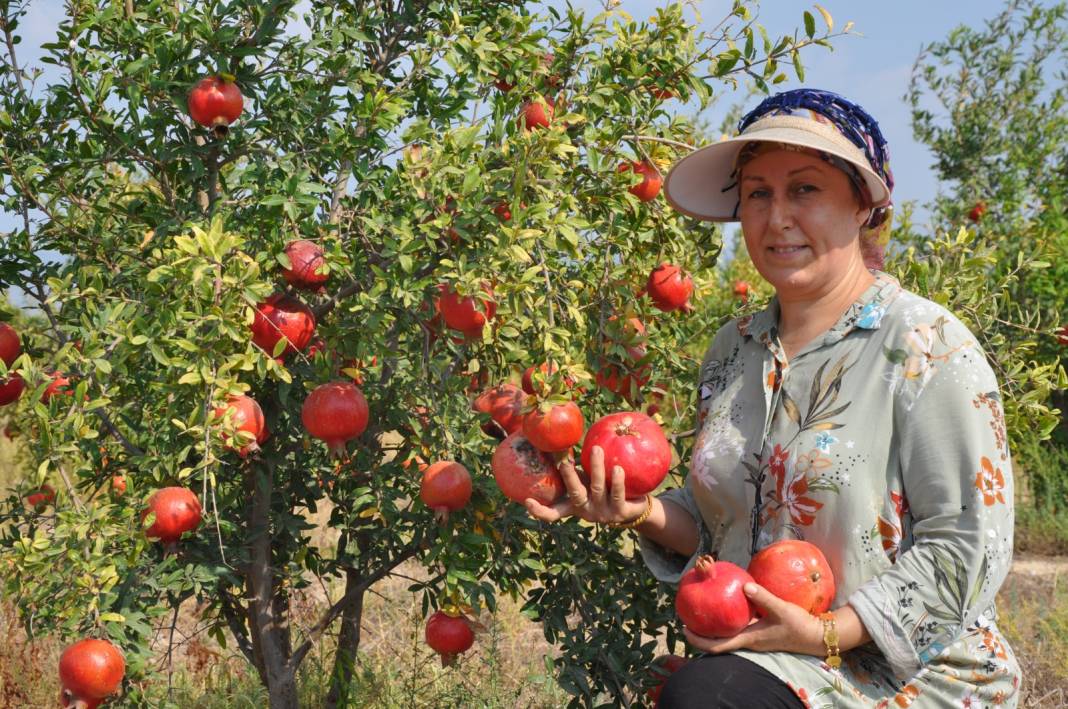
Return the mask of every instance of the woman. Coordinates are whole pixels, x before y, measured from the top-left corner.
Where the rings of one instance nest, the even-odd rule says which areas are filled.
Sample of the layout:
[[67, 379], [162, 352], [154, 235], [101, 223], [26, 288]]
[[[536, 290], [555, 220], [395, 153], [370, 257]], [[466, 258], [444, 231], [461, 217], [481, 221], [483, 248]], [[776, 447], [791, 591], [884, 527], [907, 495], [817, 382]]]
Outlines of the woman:
[[837, 593], [830, 613], [820, 619], [750, 583], [745, 592], [768, 615], [731, 639], [705, 638], [685, 632], [690, 645], [705, 653], [674, 674], [664, 687], [660, 707], [1015, 707], [1020, 669], [997, 626], [994, 599], [1011, 561], [1013, 523], [1011, 467], [997, 383], [976, 339], [949, 311], [904, 289], [891, 277], [867, 265], [880, 266], [893, 183], [886, 146], [876, 123], [861, 108], [830, 92], [801, 89], [770, 97], [740, 122], [740, 136], [697, 150], [674, 166], [665, 185], [672, 206], [700, 220], [740, 221], [749, 256], [777, 294], [765, 311], [729, 323], [716, 334], [700, 369], [697, 437], [686, 488], [635, 500], [624, 499], [622, 470], [616, 469], [607, 492], [601, 452], [595, 448], [588, 491], [569, 465], [562, 469], [570, 496], [551, 508], [527, 500], [529, 514], [548, 522], [568, 515], [638, 530], [643, 559], [658, 579], [675, 583], [702, 553], [746, 567], [754, 552], [779, 539], [805, 539], [823, 550], [835, 574]]

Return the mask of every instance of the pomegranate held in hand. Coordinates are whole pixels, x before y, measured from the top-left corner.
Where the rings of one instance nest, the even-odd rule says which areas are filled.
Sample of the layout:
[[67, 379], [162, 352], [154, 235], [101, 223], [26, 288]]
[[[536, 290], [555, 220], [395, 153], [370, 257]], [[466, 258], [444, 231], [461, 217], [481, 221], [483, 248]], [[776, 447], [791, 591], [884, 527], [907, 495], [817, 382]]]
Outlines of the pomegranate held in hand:
[[[261, 407], [254, 399], [245, 395], [239, 395], [228, 398], [226, 405], [216, 408], [213, 415], [216, 420], [222, 420], [228, 410], [233, 410], [232, 423], [236, 430], [247, 432], [253, 436], [253, 440], [236, 450], [241, 457], [245, 457], [250, 452], [259, 451], [259, 445], [267, 439], [269, 434]], [[230, 437], [224, 432], [223, 437], [224, 441]], [[234, 449], [231, 445], [227, 443], [227, 448]]]
[[659, 679], [659, 683], [648, 690], [647, 696], [654, 707], [659, 700], [664, 685], [670, 676], [687, 664], [688, 659], [677, 655], [672, 654], [656, 657], [650, 667], [650, 672], [655, 678]]
[[183, 533], [195, 530], [202, 520], [202, 510], [199, 500], [191, 490], [183, 487], [167, 487], [156, 491], [148, 500], [148, 509], [142, 512], [142, 523], [150, 513], [154, 513], [154, 522], [145, 531], [146, 536], [162, 541], [167, 544], [172, 544], [178, 541]]
[[26, 388], [25, 381], [19, 374], [15, 373], [10, 375], [2, 380], [0, 380], [0, 406], [13, 403], [19, 399]]
[[694, 289], [692, 278], [678, 267], [665, 262], [653, 269], [647, 281], [646, 290], [655, 307], [664, 312], [669, 312], [680, 309], [690, 313], [693, 309], [689, 302]]
[[491, 421], [482, 425], [482, 430], [489, 435], [502, 438], [499, 434], [499, 430], [503, 430], [505, 436], [519, 430], [523, 424], [522, 408], [526, 397], [521, 389], [510, 383], [503, 383], [481, 393], [474, 401], [472, 405], [473, 410], [490, 415]]
[[188, 109], [193, 120], [204, 126], [223, 130], [240, 116], [243, 106], [243, 96], [235, 83], [220, 76], [209, 76], [200, 80], [191, 91], [188, 98]]
[[282, 272], [286, 281], [295, 287], [310, 290], [315, 290], [329, 279], [329, 274], [325, 272], [320, 272], [325, 265], [322, 248], [316, 243], [306, 240], [294, 240], [287, 244], [284, 251], [290, 263], [290, 267]]
[[449, 513], [462, 509], [468, 502], [472, 494], [472, 481], [469, 473], [464, 466], [453, 461], [438, 461], [424, 469], [420, 489], [420, 498], [429, 507], [434, 510], [436, 519], [440, 522], [446, 521]]
[[694, 567], [683, 575], [680, 580], [676, 598], [676, 611], [686, 628], [698, 635], [717, 638], [733, 637], [747, 627], [756, 616], [756, 610], [743, 592], [744, 583], [753, 582], [753, 578], [744, 570], [731, 562], [717, 561], [711, 556], [705, 555], [698, 558]]
[[124, 675], [125, 663], [122, 653], [108, 640], [90, 638], [79, 641], [67, 647], [62, 653], [59, 664], [59, 675], [62, 688], [61, 699], [63, 707], [97, 707], [102, 700], [118, 691]]
[[646, 161], [633, 161], [624, 163], [617, 168], [617, 172], [624, 172], [631, 171], [642, 176], [642, 181], [629, 187], [628, 191], [643, 202], [649, 202], [656, 198], [661, 189], [663, 180], [657, 168], [652, 164]]
[[428, 645], [441, 656], [442, 667], [450, 666], [455, 663], [456, 656], [466, 651], [474, 644], [474, 634], [467, 619], [462, 616], [455, 616], [439, 610], [430, 617], [425, 628], [425, 638]]
[[[827, 561], [820, 549], [813, 544], [800, 540], [782, 540], [766, 547], [753, 556], [747, 570], [755, 581], [777, 597], [795, 604], [812, 614], [817, 615], [828, 610], [836, 592], [833, 574]], [[763, 610], [758, 609], [759, 616], [764, 616]]]
[[666, 476], [671, 466], [672, 449], [660, 426], [647, 415], [639, 412], [621, 412], [604, 416], [592, 425], [587, 432], [582, 446], [581, 461], [583, 469], [589, 474], [591, 470], [591, 456], [593, 446], [600, 446], [604, 452], [605, 485], [610, 490], [614, 467], [618, 465], [624, 470], [626, 495], [628, 499], [640, 497], [656, 489]]
[[575, 403], [570, 401], [563, 404], [551, 405], [541, 404], [523, 418], [522, 426], [523, 434], [532, 445], [543, 452], [550, 453], [562, 452], [581, 441], [584, 428], [584, 419], [580, 409]]
[[320, 385], [309, 394], [302, 407], [301, 416], [303, 424], [310, 435], [326, 442], [332, 454], [339, 458], [344, 456], [347, 442], [363, 433], [367, 426], [369, 418], [369, 409], [361, 389], [351, 381], [334, 381]]
[[496, 311], [496, 305], [492, 298], [492, 290], [485, 284], [482, 289], [489, 295], [490, 299], [480, 299], [478, 304], [473, 296], [461, 297], [452, 287], [441, 284], [439, 288], [439, 295], [437, 299], [437, 307], [446, 325], [450, 328], [461, 332], [469, 336], [478, 336], [488, 320], [493, 318]]
[[493, 474], [498, 486], [506, 497], [521, 504], [528, 498], [532, 498], [544, 505], [550, 505], [557, 501], [565, 492], [563, 479], [550, 457], [538, 450], [520, 433], [514, 433], [499, 444], [492, 457], [491, 466]]
[[9, 368], [14, 361], [21, 353], [21, 340], [16, 330], [10, 325], [3, 322], [0, 326], [0, 357]]
[[285, 347], [277, 357], [284, 358], [298, 351], [303, 351], [313, 336], [316, 324], [314, 314], [306, 304], [296, 298], [277, 293], [256, 306], [254, 320], [251, 328], [253, 342], [260, 347], [270, 356], [275, 356], [275, 346], [282, 340], [286, 341]]

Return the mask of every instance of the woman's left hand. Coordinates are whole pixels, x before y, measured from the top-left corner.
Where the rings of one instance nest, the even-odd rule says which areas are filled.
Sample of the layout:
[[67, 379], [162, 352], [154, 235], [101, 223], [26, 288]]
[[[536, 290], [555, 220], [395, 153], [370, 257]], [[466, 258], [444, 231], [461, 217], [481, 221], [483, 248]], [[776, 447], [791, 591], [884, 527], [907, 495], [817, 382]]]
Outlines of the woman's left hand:
[[716, 654], [742, 649], [761, 651], [784, 651], [823, 657], [826, 651], [823, 641], [822, 621], [795, 604], [782, 600], [755, 583], [746, 583], [744, 590], [749, 600], [766, 612], [765, 617], [754, 622], [737, 635], [729, 638], [712, 638], [696, 635], [686, 628], [685, 633], [688, 642], [697, 649]]

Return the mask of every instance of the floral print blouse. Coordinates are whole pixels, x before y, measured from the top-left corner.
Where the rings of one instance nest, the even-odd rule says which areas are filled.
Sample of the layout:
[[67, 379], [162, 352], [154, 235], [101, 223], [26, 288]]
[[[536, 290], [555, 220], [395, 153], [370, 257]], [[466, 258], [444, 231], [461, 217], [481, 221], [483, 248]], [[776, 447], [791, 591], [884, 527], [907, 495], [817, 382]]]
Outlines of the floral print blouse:
[[[1009, 569], [1013, 545], [1013, 498], [1011, 465], [997, 381], [974, 335], [944, 307], [904, 290], [890, 275], [875, 271], [876, 280], [833, 327], [787, 361], [777, 337], [778, 305], [774, 299], [766, 310], [728, 324], [716, 334], [700, 369], [697, 433], [686, 488], [661, 495], [687, 509], [698, 521], [703, 536], [698, 554], [710, 552], [745, 568], [754, 552], [779, 539], [804, 539], [821, 548], [834, 572], [838, 592], [831, 608], [852, 604], [874, 641], [843, 654], [843, 666], [833, 670], [819, 657], [780, 652], [739, 652], [785, 681], [808, 707], [1011, 707], [1017, 704], [1020, 669], [996, 622], [995, 596]], [[674, 583], [694, 563], [640, 536], [642, 557], [658, 579]]]

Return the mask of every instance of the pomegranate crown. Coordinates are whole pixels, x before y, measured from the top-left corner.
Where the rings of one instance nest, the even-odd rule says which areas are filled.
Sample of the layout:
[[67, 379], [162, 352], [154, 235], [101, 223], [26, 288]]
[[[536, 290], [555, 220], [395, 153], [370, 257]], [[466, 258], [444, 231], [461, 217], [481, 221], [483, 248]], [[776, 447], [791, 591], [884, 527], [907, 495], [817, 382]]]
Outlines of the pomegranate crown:
[[695, 568], [699, 576], [706, 578], [715, 578], [716, 574], [716, 560], [713, 555], [707, 554], [699, 557], [695, 563]]

